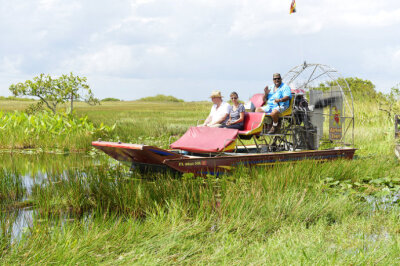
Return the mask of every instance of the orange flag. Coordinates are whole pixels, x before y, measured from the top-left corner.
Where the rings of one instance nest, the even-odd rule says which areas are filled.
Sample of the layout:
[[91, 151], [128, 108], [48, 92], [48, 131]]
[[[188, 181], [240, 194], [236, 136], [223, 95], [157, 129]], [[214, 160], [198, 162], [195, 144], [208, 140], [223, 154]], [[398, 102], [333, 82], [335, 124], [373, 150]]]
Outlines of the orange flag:
[[296, 11], [296, 5], [295, 0], [292, 0], [292, 2], [290, 8], [290, 14], [297, 12]]

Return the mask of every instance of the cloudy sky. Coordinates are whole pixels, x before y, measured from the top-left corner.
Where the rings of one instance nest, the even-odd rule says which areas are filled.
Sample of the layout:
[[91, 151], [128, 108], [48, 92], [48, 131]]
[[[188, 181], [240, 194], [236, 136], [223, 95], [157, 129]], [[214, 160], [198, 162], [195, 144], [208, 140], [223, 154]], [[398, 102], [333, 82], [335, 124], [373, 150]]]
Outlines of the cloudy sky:
[[56, 75], [72, 72], [88, 78], [88, 82], [98, 98], [115, 97], [127, 100], [163, 93], [187, 100], [205, 100], [212, 90], [219, 89], [226, 95], [235, 89], [243, 99], [255, 93], [261, 91], [266, 83], [270, 83], [273, 72], [286, 73], [289, 69], [304, 62], [327, 64], [337, 69], [346, 77], [354, 76], [371, 80], [380, 91], [387, 91], [400, 82], [400, 0], [297, 0], [297, 13], [289, 15], [290, 0], [122, 0], [118, 1], [92, 0], [0, 0], [0, 95], [9, 95], [8, 87], [14, 83], [30, 79], [41, 73]]

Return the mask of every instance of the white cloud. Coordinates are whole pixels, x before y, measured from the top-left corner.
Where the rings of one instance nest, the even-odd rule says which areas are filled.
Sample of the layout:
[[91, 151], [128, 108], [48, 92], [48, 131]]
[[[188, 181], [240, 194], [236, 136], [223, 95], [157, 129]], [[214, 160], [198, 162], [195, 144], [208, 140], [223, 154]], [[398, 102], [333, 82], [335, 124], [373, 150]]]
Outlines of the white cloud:
[[394, 50], [393, 56], [395, 61], [399, 63], [400, 63], [400, 48], [398, 48], [395, 52]]
[[37, 6], [37, 11], [41, 13], [49, 13], [58, 12], [57, 16], [63, 16], [67, 17], [67, 16], [71, 15], [71, 12], [74, 12], [82, 7], [79, 1], [67, 1], [67, 2], [60, 0], [40, 0], [38, 5]]
[[365, 14], [353, 12], [354, 13], [345, 13], [343, 16], [343, 22], [344, 22], [351, 26], [366, 28], [367, 27], [382, 27], [395, 25], [400, 23], [400, 8], [393, 10], [381, 10], [375, 13], [371, 14]]
[[21, 55], [17, 55], [15, 56], [5, 56], [1, 59], [0, 64], [0, 72], [3, 73], [9, 73], [12, 75], [18, 74], [20, 73], [19, 68], [22, 63], [23, 59], [23, 56]]
[[[218, 0], [124, 0], [111, 2], [102, 0], [70, 1], [54, 0], [2, 1], [0, 8], [0, 33], [2, 37], [0, 44], [0, 84], [7, 83], [7, 75], [12, 79], [17, 75], [33, 77], [39, 73], [62, 73], [71, 71], [98, 79], [106, 76], [114, 81], [133, 80], [142, 86], [153, 84], [164, 84], [173, 91], [190, 87], [201, 78], [203, 86], [222, 85], [217, 80], [242, 82], [243, 88], [247, 79], [249, 86], [255, 80], [269, 80], [269, 74], [278, 71], [283, 72], [305, 60], [330, 64], [346, 75], [373, 77], [376, 81], [391, 79], [398, 84], [396, 71], [400, 66], [400, 50], [398, 43], [400, 20], [400, 2], [393, 0], [380, 1], [372, 0], [357, 1], [353, 0], [321, 1], [309, 0], [297, 1], [297, 13], [289, 15], [290, 0]], [[94, 82], [99, 90], [104, 90], [106, 82]], [[175, 79], [187, 82], [171, 82]], [[140, 78], [147, 82], [138, 82]]]
[[122, 45], [107, 45], [94, 52], [90, 52], [82, 54], [79, 54], [75, 57], [70, 58], [64, 61], [62, 65], [62, 69], [69, 69], [87, 74], [92, 74], [94, 73], [112, 75], [118, 75], [118, 73], [124, 72], [130, 69], [139, 66], [133, 55], [132, 49], [130, 46]]

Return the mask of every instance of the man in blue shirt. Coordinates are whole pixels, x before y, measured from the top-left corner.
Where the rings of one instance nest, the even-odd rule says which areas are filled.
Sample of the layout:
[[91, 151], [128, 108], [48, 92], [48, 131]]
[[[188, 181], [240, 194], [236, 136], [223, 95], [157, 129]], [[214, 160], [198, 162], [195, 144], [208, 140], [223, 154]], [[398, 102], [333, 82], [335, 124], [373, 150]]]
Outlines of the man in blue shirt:
[[290, 87], [282, 82], [281, 76], [278, 72], [273, 75], [274, 88], [271, 90], [269, 90], [268, 86], [264, 89], [265, 95], [266, 105], [262, 107], [258, 107], [255, 112], [264, 112], [271, 116], [273, 121], [273, 125], [271, 129], [267, 134], [276, 134], [279, 129], [278, 124], [279, 118], [279, 114], [283, 112], [288, 108], [290, 104], [290, 100], [292, 96]]

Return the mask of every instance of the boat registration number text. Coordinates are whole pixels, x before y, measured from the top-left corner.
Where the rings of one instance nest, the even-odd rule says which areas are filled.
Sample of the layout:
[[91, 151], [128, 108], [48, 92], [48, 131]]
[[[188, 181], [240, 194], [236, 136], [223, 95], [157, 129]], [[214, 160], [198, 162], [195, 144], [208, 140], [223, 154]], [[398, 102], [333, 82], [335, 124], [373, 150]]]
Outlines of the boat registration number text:
[[196, 166], [207, 165], [206, 161], [196, 161], [194, 162], [180, 162], [179, 161], [178, 166]]

